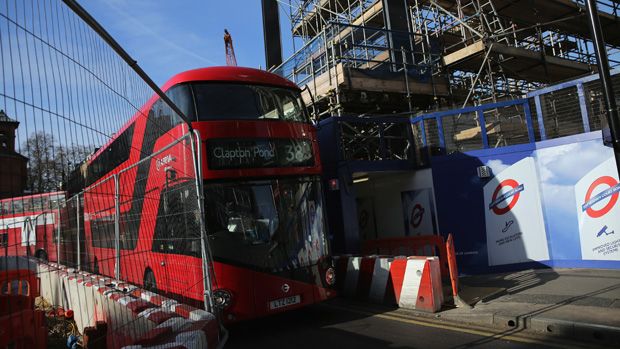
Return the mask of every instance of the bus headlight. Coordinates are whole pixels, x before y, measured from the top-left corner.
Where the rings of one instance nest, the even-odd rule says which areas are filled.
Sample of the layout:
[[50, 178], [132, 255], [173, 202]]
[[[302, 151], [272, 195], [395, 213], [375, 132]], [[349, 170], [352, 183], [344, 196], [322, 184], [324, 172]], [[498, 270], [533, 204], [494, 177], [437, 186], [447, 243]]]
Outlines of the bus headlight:
[[330, 267], [326, 270], [325, 275], [325, 279], [326, 283], [330, 286], [332, 286], [335, 284], [336, 280], [336, 276], [335, 271], [333, 267]]
[[230, 305], [232, 300], [232, 296], [230, 292], [224, 289], [218, 289], [213, 292], [213, 295], [214, 305], [219, 308], [226, 308]]

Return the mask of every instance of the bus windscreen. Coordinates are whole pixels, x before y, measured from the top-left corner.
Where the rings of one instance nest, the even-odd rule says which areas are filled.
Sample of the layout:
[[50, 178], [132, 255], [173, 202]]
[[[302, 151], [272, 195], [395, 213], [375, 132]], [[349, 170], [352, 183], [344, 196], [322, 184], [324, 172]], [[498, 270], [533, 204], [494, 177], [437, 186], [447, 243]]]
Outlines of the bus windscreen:
[[314, 265], [328, 253], [325, 232], [320, 181], [312, 176], [307, 178], [261, 180], [240, 182], [205, 183], [206, 214], [207, 229], [215, 258], [235, 264], [252, 267], [258, 270], [271, 272], [287, 270]]

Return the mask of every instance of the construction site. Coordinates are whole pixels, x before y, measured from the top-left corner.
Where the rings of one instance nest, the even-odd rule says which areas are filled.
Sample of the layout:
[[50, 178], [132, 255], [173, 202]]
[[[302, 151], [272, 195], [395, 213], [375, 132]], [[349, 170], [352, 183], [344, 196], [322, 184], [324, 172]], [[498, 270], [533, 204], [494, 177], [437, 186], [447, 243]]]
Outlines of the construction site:
[[[307, 88], [304, 98], [322, 117], [329, 115], [366, 115], [407, 114], [507, 100], [518, 98], [535, 89], [595, 72], [596, 63], [583, 1], [563, 0], [525, 1], [501, 0], [407, 0], [288, 0], [288, 6], [279, 5], [289, 11], [295, 53], [271, 70]], [[619, 64], [616, 54], [620, 45], [620, 29], [618, 17], [619, 1], [598, 1], [600, 17], [612, 69]]]
[[[23, 0], [0, 7], [0, 348], [281, 348], [597, 348], [620, 347], [620, 165], [620, 120], [616, 103], [620, 92], [620, 0], [285, 0], [237, 1], [137, 2], [55, 0]], [[256, 39], [258, 16], [262, 15], [263, 46]], [[265, 64], [256, 56], [263, 47]]]

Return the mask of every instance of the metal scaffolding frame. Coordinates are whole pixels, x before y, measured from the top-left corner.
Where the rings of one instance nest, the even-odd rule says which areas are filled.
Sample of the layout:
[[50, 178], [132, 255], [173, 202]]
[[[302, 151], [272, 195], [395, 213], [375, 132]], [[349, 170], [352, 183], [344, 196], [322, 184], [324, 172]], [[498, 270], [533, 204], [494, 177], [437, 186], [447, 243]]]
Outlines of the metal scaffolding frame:
[[[387, 8], [401, 2], [385, 0], [288, 0], [292, 37], [303, 42], [302, 46], [274, 71], [306, 87], [305, 98], [321, 115], [411, 113], [453, 106], [462, 106], [520, 98], [536, 88], [595, 72], [595, 59], [582, 0], [515, 1], [511, 0], [404, 0], [407, 32], [392, 29]], [[605, 33], [612, 67], [620, 66], [620, 1], [599, 0], [599, 13]]]

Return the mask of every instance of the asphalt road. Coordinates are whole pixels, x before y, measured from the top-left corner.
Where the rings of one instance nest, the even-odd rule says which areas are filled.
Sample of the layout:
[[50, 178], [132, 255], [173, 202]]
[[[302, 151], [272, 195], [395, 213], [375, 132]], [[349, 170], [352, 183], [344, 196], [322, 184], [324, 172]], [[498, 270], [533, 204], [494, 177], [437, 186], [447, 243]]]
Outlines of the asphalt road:
[[229, 326], [230, 337], [225, 348], [337, 348], [341, 349], [350, 348], [467, 348], [565, 348], [567, 343], [559, 344], [539, 338], [533, 339], [522, 334], [457, 327], [444, 323], [416, 318], [409, 318], [388, 310], [380, 311], [374, 310], [368, 311], [355, 304], [344, 303], [340, 301], [306, 308], [274, 316]]

